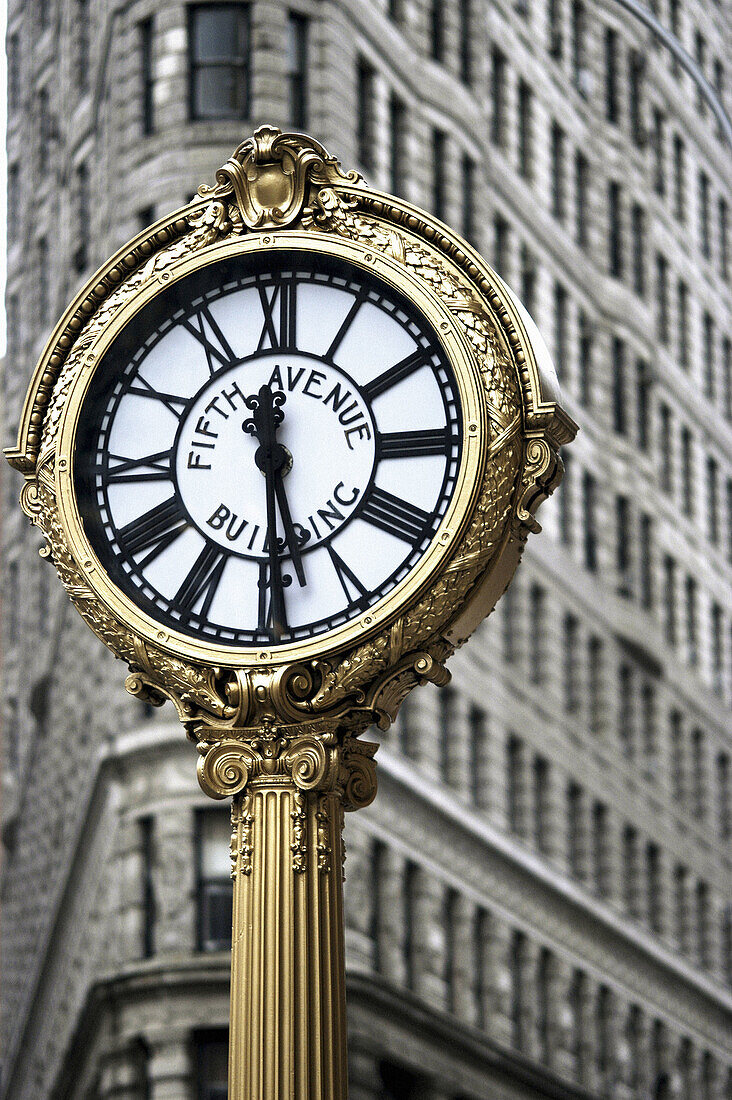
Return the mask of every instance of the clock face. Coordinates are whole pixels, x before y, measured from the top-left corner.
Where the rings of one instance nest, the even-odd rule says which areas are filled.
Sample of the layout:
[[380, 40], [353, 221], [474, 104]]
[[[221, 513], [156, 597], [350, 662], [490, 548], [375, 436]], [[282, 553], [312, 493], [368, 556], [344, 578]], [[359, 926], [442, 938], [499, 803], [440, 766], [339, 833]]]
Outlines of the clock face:
[[165, 289], [142, 309], [109, 347], [92, 380], [81, 411], [74, 461], [76, 495], [86, 535], [109, 577], [139, 608], [165, 627], [217, 646], [283, 645], [324, 634], [365, 614], [412, 572], [428, 550], [455, 492], [462, 451], [462, 412], [455, 374], [431, 324], [404, 295], [372, 273], [339, 258], [306, 251], [249, 253], [207, 265]]

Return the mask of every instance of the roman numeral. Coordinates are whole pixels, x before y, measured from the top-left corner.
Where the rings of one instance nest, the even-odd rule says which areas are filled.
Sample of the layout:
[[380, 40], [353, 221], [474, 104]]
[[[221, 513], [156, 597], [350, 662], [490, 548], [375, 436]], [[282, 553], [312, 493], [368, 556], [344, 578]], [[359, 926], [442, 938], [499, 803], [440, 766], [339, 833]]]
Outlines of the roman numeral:
[[404, 500], [374, 486], [369, 494], [365, 504], [360, 513], [360, 517], [378, 528], [410, 544], [415, 543], [420, 537], [431, 518], [430, 514]]
[[192, 612], [199, 599], [204, 598], [199, 614], [203, 619], [207, 619], [209, 610], [229, 556], [218, 547], [208, 543], [202, 550], [175, 596], [175, 602], [180, 609], [186, 613]]
[[450, 441], [447, 428], [435, 429], [386, 433], [379, 433], [377, 440], [377, 450], [380, 458], [395, 458], [418, 457], [433, 455], [447, 455]]
[[327, 549], [345, 595], [349, 603], [354, 603], [365, 609], [368, 604], [369, 593], [367, 589], [329, 543]]
[[[139, 374], [129, 389], [127, 393], [154, 399], [162, 402], [177, 419], [180, 419], [183, 410], [187, 403], [188, 399], [162, 391], [156, 389], [152, 386]], [[175, 407], [180, 405], [180, 409]]]
[[185, 329], [201, 343], [204, 349], [210, 374], [213, 375], [218, 368], [223, 365], [229, 365], [235, 361], [236, 357], [221, 329], [208, 308], [203, 306], [192, 319], [185, 319], [181, 323]]
[[127, 553], [133, 556], [146, 551], [150, 552], [137, 564], [143, 567], [156, 557], [172, 543], [189, 524], [176, 497], [172, 497], [161, 505], [156, 506], [119, 530], [119, 539]]
[[293, 279], [284, 279], [269, 290], [263, 286], [258, 287], [264, 318], [264, 322], [257, 350], [276, 349], [296, 349], [296, 285]]
[[355, 298], [348, 312], [325, 355], [326, 359], [332, 361], [338, 349], [363, 303], [365, 295], [365, 291], [361, 291]]
[[265, 635], [272, 641], [279, 641], [284, 633], [288, 628], [281, 585], [273, 587], [270, 568], [268, 561], [260, 561], [258, 587], [259, 591], [258, 608], [258, 632]]
[[136, 459], [131, 459], [112, 454], [107, 457], [109, 465], [105, 468], [101, 466], [96, 467], [97, 471], [106, 473], [108, 484], [141, 482], [167, 480], [171, 475], [171, 451], [162, 451]]
[[372, 401], [381, 394], [430, 362], [431, 354], [427, 349], [419, 348], [408, 356], [385, 371], [362, 388], [369, 400]]

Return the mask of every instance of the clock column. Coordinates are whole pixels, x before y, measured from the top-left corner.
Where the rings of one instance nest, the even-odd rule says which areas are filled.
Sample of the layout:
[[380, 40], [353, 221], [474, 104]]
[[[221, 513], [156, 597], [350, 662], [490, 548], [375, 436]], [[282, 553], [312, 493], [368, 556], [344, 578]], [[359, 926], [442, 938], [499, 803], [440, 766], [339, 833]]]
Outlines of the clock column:
[[374, 753], [377, 748], [322, 722], [290, 727], [272, 723], [257, 730], [231, 730], [233, 740], [206, 741], [206, 730], [199, 730], [199, 781], [206, 794], [220, 798], [232, 793], [232, 863], [233, 897], [229, 1080], [229, 1100], [341, 1100], [347, 1098], [347, 1055], [343, 905], [343, 812], [370, 804], [376, 792]]

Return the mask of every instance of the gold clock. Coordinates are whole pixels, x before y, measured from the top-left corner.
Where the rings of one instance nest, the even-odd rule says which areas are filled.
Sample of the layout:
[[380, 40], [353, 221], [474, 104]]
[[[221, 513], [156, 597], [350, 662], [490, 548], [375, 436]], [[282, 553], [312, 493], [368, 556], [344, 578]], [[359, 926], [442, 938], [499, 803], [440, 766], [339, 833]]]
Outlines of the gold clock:
[[199, 751], [198, 774], [203, 791], [217, 799], [233, 794], [232, 876], [234, 880], [229, 1076], [229, 1100], [346, 1100], [347, 1086], [342, 886], [342, 811], [367, 805], [376, 794], [374, 746], [358, 736], [374, 721], [386, 728], [409, 691], [421, 682], [447, 683], [446, 660], [490, 611], [513, 575], [538, 507], [562, 476], [558, 447], [574, 438], [575, 425], [561, 409], [551, 362], [535, 326], [510, 291], [465, 242], [428, 214], [366, 186], [309, 137], [263, 127], [241, 145], [194, 202], [141, 233], [97, 272], [59, 321], [32, 378], [10, 462], [27, 477], [20, 503], [48, 540], [46, 549], [73, 603], [103, 642], [129, 666], [128, 691], [157, 705], [170, 698]]

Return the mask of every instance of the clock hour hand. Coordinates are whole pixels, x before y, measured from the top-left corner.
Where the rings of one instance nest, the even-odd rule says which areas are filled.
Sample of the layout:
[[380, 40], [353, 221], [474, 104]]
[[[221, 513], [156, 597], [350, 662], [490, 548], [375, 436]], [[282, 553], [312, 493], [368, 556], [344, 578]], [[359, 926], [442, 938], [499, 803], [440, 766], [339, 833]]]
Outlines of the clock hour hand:
[[267, 386], [262, 386], [257, 394], [246, 399], [246, 405], [254, 411], [253, 417], [245, 420], [242, 426], [244, 431], [255, 435], [261, 445], [255, 454], [255, 462], [268, 480], [268, 495], [271, 491], [269, 484], [272, 480], [284, 528], [285, 539], [300, 586], [305, 586], [306, 582], [299, 542], [292, 520], [283, 479], [291, 465], [291, 457], [285, 447], [277, 441], [276, 432], [284, 417], [281, 406], [285, 403], [286, 395], [280, 390], [273, 391]]

